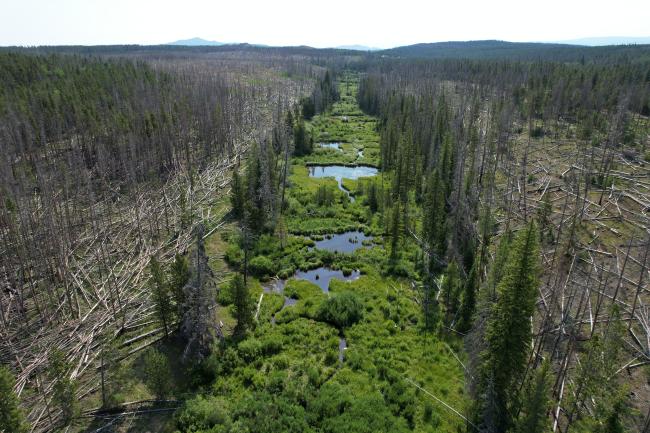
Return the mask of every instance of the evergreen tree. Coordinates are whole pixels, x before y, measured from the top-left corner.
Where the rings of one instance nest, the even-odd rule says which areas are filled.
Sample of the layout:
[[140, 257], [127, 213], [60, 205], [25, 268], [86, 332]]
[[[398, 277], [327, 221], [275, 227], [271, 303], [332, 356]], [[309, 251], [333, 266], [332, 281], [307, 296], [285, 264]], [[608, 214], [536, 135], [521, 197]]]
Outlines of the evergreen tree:
[[445, 321], [449, 326], [457, 311], [458, 307], [461, 282], [458, 265], [454, 259], [448, 265], [445, 271], [443, 282], [442, 281], [441, 294], [445, 304]]
[[430, 263], [424, 265], [427, 266], [424, 288], [424, 296], [423, 305], [425, 324], [425, 329], [428, 331], [435, 331], [438, 325], [440, 318], [440, 307], [437, 299], [438, 285], [434, 278], [433, 273], [428, 271], [431, 267]]
[[302, 118], [298, 118], [294, 127], [294, 156], [303, 156], [311, 154], [313, 149], [313, 142], [310, 137], [306, 129], [304, 119]]
[[538, 266], [539, 258], [536, 226], [531, 222], [526, 229], [521, 231], [514, 241], [500, 282], [497, 289], [498, 299], [489, 320], [486, 336], [488, 346], [484, 356], [483, 376], [493, 378], [495, 389], [495, 403], [498, 408], [497, 425], [500, 431], [506, 431], [512, 424], [511, 407], [516, 404], [518, 387], [525, 370], [530, 348], [531, 330], [530, 318], [533, 313], [538, 283]]
[[424, 205], [424, 217], [423, 226], [424, 236], [430, 249], [430, 253], [440, 260], [445, 256], [447, 246], [446, 235], [447, 237], [445, 202], [445, 188], [437, 170], [434, 170], [430, 176], [429, 185]]
[[515, 433], [543, 433], [547, 430], [546, 426], [548, 422], [547, 413], [550, 405], [549, 394], [549, 365], [546, 361], [535, 373], [529, 382], [522, 402], [522, 412], [519, 419], [516, 423]]
[[169, 281], [169, 287], [176, 306], [176, 314], [179, 324], [183, 317], [185, 312], [185, 306], [186, 302], [184, 290], [183, 289], [188, 282], [190, 277], [189, 264], [187, 258], [177, 252], [171, 267]]
[[474, 263], [470, 270], [464, 285], [461, 306], [459, 312], [459, 317], [458, 324], [456, 328], [459, 332], [465, 333], [470, 330], [476, 306], [476, 293], [478, 289], [478, 277], [477, 272], [479, 256], [476, 256]]
[[120, 364], [121, 354], [119, 348], [119, 340], [112, 339], [112, 334], [110, 334], [101, 346], [100, 361], [101, 388], [102, 394], [102, 407], [109, 409], [115, 407], [124, 401], [121, 393], [124, 383], [124, 372]]
[[248, 287], [240, 273], [236, 274], [232, 282], [232, 291], [234, 307], [234, 316], [237, 322], [235, 330], [235, 333], [241, 335], [251, 326], [253, 319], [253, 312]]
[[29, 430], [23, 413], [19, 407], [19, 400], [13, 390], [15, 382], [13, 375], [7, 368], [0, 366], [0, 432], [25, 433]]
[[500, 238], [495, 257], [491, 265], [487, 279], [488, 297], [496, 301], [496, 295], [497, 287], [503, 277], [507, 260], [509, 256], [512, 239], [512, 232], [508, 230], [505, 231]]
[[230, 199], [234, 217], [239, 220], [243, 219], [244, 214], [245, 198], [245, 191], [243, 183], [238, 171], [236, 169], [233, 173], [231, 190]]
[[390, 220], [390, 235], [391, 239], [390, 248], [390, 259], [391, 263], [396, 263], [399, 257], [400, 235], [401, 232], [400, 227], [400, 208], [399, 203], [395, 203], [392, 210]]
[[157, 399], [165, 399], [170, 395], [172, 388], [172, 375], [170, 366], [167, 357], [155, 348], [151, 348], [146, 351], [143, 359], [144, 363], [145, 381], [147, 387]]
[[367, 204], [369, 207], [371, 213], [373, 214], [377, 212], [378, 208], [377, 186], [375, 182], [370, 182], [367, 193]]
[[70, 366], [63, 353], [59, 350], [55, 350], [50, 354], [49, 361], [49, 366], [48, 373], [50, 380], [54, 381], [53, 390], [53, 403], [57, 405], [62, 412], [62, 421], [66, 426], [78, 415], [78, 401], [76, 395], [77, 385], [76, 381], [70, 378], [69, 374]]
[[153, 300], [158, 318], [162, 325], [166, 336], [169, 334], [169, 326], [172, 320], [172, 314], [173, 310], [168, 286], [165, 280], [164, 274], [158, 261], [155, 256], [152, 256], [149, 264], [150, 278], [149, 283]]
[[438, 171], [443, 184], [444, 192], [444, 196], [447, 200], [450, 196], [454, 185], [454, 174], [455, 158], [452, 135], [448, 133], [444, 135], [440, 158], [438, 162]]

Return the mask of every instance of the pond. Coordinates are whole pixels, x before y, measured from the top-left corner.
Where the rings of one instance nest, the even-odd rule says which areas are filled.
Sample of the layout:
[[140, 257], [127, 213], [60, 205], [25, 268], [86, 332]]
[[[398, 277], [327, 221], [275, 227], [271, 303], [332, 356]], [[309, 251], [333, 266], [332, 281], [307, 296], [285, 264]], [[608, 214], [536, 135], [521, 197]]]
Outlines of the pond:
[[378, 169], [374, 167], [364, 166], [325, 165], [312, 165], [308, 167], [310, 177], [320, 178], [329, 177], [333, 177], [340, 183], [343, 178], [355, 180], [362, 177], [368, 177], [377, 175]]
[[328, 268], [323, 267], [307, 271], [299, 271], [295, 274], [295, 278], [300, 279], [307, 280], [319, 286], [323, 292], [329, 292], [329, 288], [328, 288], [330, 280], [334, 278], [341, 280], [348, 281], [357, 280], [360, 276], [360, 271], [355, 270], [348, 276], [343, 275], [343, 271], [330, 269]]
[[338, 184], [338, 188], [348, 196], [351, 202], [354, 202], [354, 197], [350, 195], [349, 191], [342, 186], [342, 178], [355, 180], [364, 177], [369, 177], [377, 175], [378, 169], [374, 167], [362, 166], [325, 165], [312, 165], [308, 167], [310, 177], [321, 178], [331, 177], [335, 178]]
[[372, 240], [372, 236], [367, 236], [361, 231], [350, 231], [345, 233], [329, 235], [332, 236], [319, 241], [315, 241], [315, 245], [313, 248], [334, 252], [345, 253], [350, 253], [360, 248], [364, 247], [363, 241], [368, 240]]
[[[307, 280], [319, 286], [323, 292], [328, 292], [329, 281], [334, 278], [345, 281], [357, 280], [361, 275], [359, 270], [353, 270], [350, 275], [347, 276], [343, 275], [343, 271], [330, 269], [331, 268], [321, 267], [319, 268], [307, 271], [298, 271], [294, 274], [294, 278], [298, 279]], [[262, 285], [264, 293], [283, 293], [287, 280], [278, 279], [274, 279]], [[285, 306], [292, 305], [296, 302], [289, 301], [285, 297]]]
[[339, 151], [343, 151], [342, 150], [340, 146], [340, 143], [336, 142], [331, 142], [333, 143], [319, 143], [319, 146], [322, 148], [327, 148], [334, 149]]

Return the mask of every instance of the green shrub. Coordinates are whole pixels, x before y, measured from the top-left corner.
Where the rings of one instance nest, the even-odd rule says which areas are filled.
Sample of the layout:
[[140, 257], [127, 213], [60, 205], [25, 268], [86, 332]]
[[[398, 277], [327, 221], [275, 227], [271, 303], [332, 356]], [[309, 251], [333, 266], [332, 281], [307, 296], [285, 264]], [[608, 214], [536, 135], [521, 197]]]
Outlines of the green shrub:
[[228, 415], [227, 403], [224, 399], [217, 397], [207, 397], [200, 396], [187, 401], [182, 409], [176, 414], [176, 425], [179, 430], [185, 432], [197, 432], [209, 430], [212, 433], [230, 432], [231, 421]]
[[254, 275], [262, 277], [274, 275], [274, 267], [273, 263], [271, 259], [265, 256], [255, 256], [249, 263], [249, 269]]
[[243, 252], [239, 246], [235, 244], [229, 244], [226, 250], [224, 257], [227, 262], [231, 265], [235, 267], [240, 267], [243, 262], [244, 256]]
[[257, 339], [253, 338], [249, 338], [242, 341], [238, 346], [239, 353], [244, 360], [248, 362], [254, 361], [261, 356], [262, 350], [262, 343]]
[[332, 296], [322, 303], [317, 314], [319, 320], [327, 322], [339, 328], [347, 327], [359, 321], [362, 315], [363, 305], [360, 299], [354, 294], [350, 292], [343, 292], [343, 293]]

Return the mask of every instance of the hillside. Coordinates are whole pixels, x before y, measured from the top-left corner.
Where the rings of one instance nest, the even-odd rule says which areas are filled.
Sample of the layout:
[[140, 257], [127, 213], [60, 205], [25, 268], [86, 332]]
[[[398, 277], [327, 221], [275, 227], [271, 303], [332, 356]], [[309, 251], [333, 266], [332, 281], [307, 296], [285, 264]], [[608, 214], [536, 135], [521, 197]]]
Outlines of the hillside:
[[456, 59], [493, 60], [547, 61], [604, 63], [634, 61], [650, 61], [650, 45], [626, 46], [587, 47], [565, 44], [537, 43], [523, 43], [492, 40], [479, 41], [424, 43], [384, 50], [377, 52], [382, 55], [405, 58]]
[[171, 42], [166, 45], [187, 46], [220, 46], [225, 44], [220, 42], [207, 40], [200, 38], [197, 37], [183, 40], [179, 40]]

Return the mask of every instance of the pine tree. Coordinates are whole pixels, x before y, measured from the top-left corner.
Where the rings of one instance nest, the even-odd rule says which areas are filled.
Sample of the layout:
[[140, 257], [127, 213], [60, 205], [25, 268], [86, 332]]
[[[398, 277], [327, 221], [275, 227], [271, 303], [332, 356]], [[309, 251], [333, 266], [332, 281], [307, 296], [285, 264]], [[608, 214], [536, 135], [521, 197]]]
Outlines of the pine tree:
[[0, 366], [0, 432], [24, 433], [29, 431], [28, 426], [25, 421], [24, 415], [19, 406], [19, 400], [13, 390], [15, 382], [13, 375], [7, 368]]
[[454, 185], [454, 175], [455, 157], [452, 137], [450, 133], [446, 133], [444, 137], [439, 161], [438, 162], [438, 171], [444, 187], [444, 194], [445, 200], [449, 198]]
[[176, 306], [176, 314], [179, 324], [183, 317], [185, 312], [185, 306], [186, 302], [184, 290], [183, 290], [190, 277], [189, 264], [187, 258], [182, 255], [177, 253], [171, 267], [169, 281], [169, 287]]
[[159, 351], [154, 348], [150, 348], [145, 352], [144, 359], [144, 369], [146, 381], [146, 385], [155, 397], [159, 399], [164, 399], [170, 395], [172, 387], [172, 374], [168, 359]]
[[377, 212], [378, 208], [377, 186], [375, 182], [370, 182], [367, 193], [367, 204], [369, 207], [371, 213], [373, 214]]
[[433, 273], [428, 270], [434, 265], [428, 264], [424, 264], [426, 276], [425, 278], [424, 291], [423, 310], [425, 322], [425, 329], [428, 331], [435, 331], [438, 325], [440, 318], [440, 307], [437, 299], [438, 285], [434, 277]]
[[101, 388], [102, 394], [102, 406], [107, 409], [115, 407], [123, 401], [120, 393], [123, 387], [124, 375], [120, 364], [121, 354], [119, 348], [119, 340], [112, 339], [112, 334], [110, 334], [101, 346], [100, 361]]
[[242, 219], [244, 215], [245, 197], [245, 191], [243, 183], [238, 171], [236, 169], [233, 173], [231, 190], [230, 199], [234, 217], [238, 220]]
[[172, 319], [172, 314], [173, 310], [168, 286], [165, 280], [164, 274], [158, 261], [155, 256], [152, 256], [149, 264], [150, 278], [149, 283], [153, 300], [158, 318], [162, 325], [166, 336], [168, 335], [170, 326]]
[[477, 271], [479, 259], [479, 256], [477, 256], [470, 270], [464, 285], [461, 306], [459, 312], [459, 317], [458, 324], [456, 328], [459, 332], [465, 333], [470, 330], [476, 306], [476, 293], [478, 289], [478, 278]]
[[484, 355], [483, 377], [493, 377], [496, 396], [495, 404], [499, 407], [497, 425], [500, 431], [506, 431], [512, 424], [511, 408], [517, 400], [518, 385], [524, 373], [530, 348], [531, 330], [530, 318], [534, 311], [538, 281], [538, 266], [539, 258], [536, 226], [531, 222], [526, 229], [520, 232], [513, 243], [502, 277], [497, 289], [498, 299], [490, 317], [486, 334], [488, 347]]
[[400, 227], [400, 208], [399, 203], [395, 203], [392, 210], [390, 221], [390, 234], [391, 238], [390, 249], [390, 259], [391, 263], [396, 263], [399, 257], [400, 235], [401, 232]]
[[446, 235], [447, 237], [444, 185], [436, 169], [430, 175], [429, 185], [424, 206], [425, 212], [423, 224], [424, 236], [430, 249], [430, 253], [434, 255], [438, 260], [442, 259], [445, 255], [447, 247]]
[[234, 309], [234, 316], [237, 322], [235, 330], [235, 333], [239, 335], [243, 334], [251, 325], [253, 320], [253, 312], [248, 287], [240, 273], [236, 274], [232, 283], [232, 289]]
[[455, 316], [458, 307], [461, 282], [458, 265], [454, 259], [448, 265], [445, 271], [443, 282], [442, 281], [441, 294], [445, 304], [445, 322], [449, 325]]
[[76, 381], [70, 378], [69, 374], [70, 366], [63, 353], [59, 350], [55, 350], [50, 354], [49, 361], [49, 367], [48, 371], [49, 379], [54, 382], [53, 389], [53, 397], [52, 401], [57, 405], [62, 412], [62, 420], [64, 425], [68, 425], [75, 418], [78, 413], [78, 401], [76, 395], [77, 385]]
[[512, 231], [506, 230], [500, 237], [496, 253], [488, 274], [487, 281], [488, 297], [494, 300], [496, 299], [496, 295], [497, 287], [503, 277], [507, 260], [509, 256], [512, 239]]
[[527, 387], [522, 403], [522, 413], [513, 432], [517, 433], [544, 433], [548, 422], [547, 413], [549, 409], [549, 365], [546, 361], [535, 373]]

